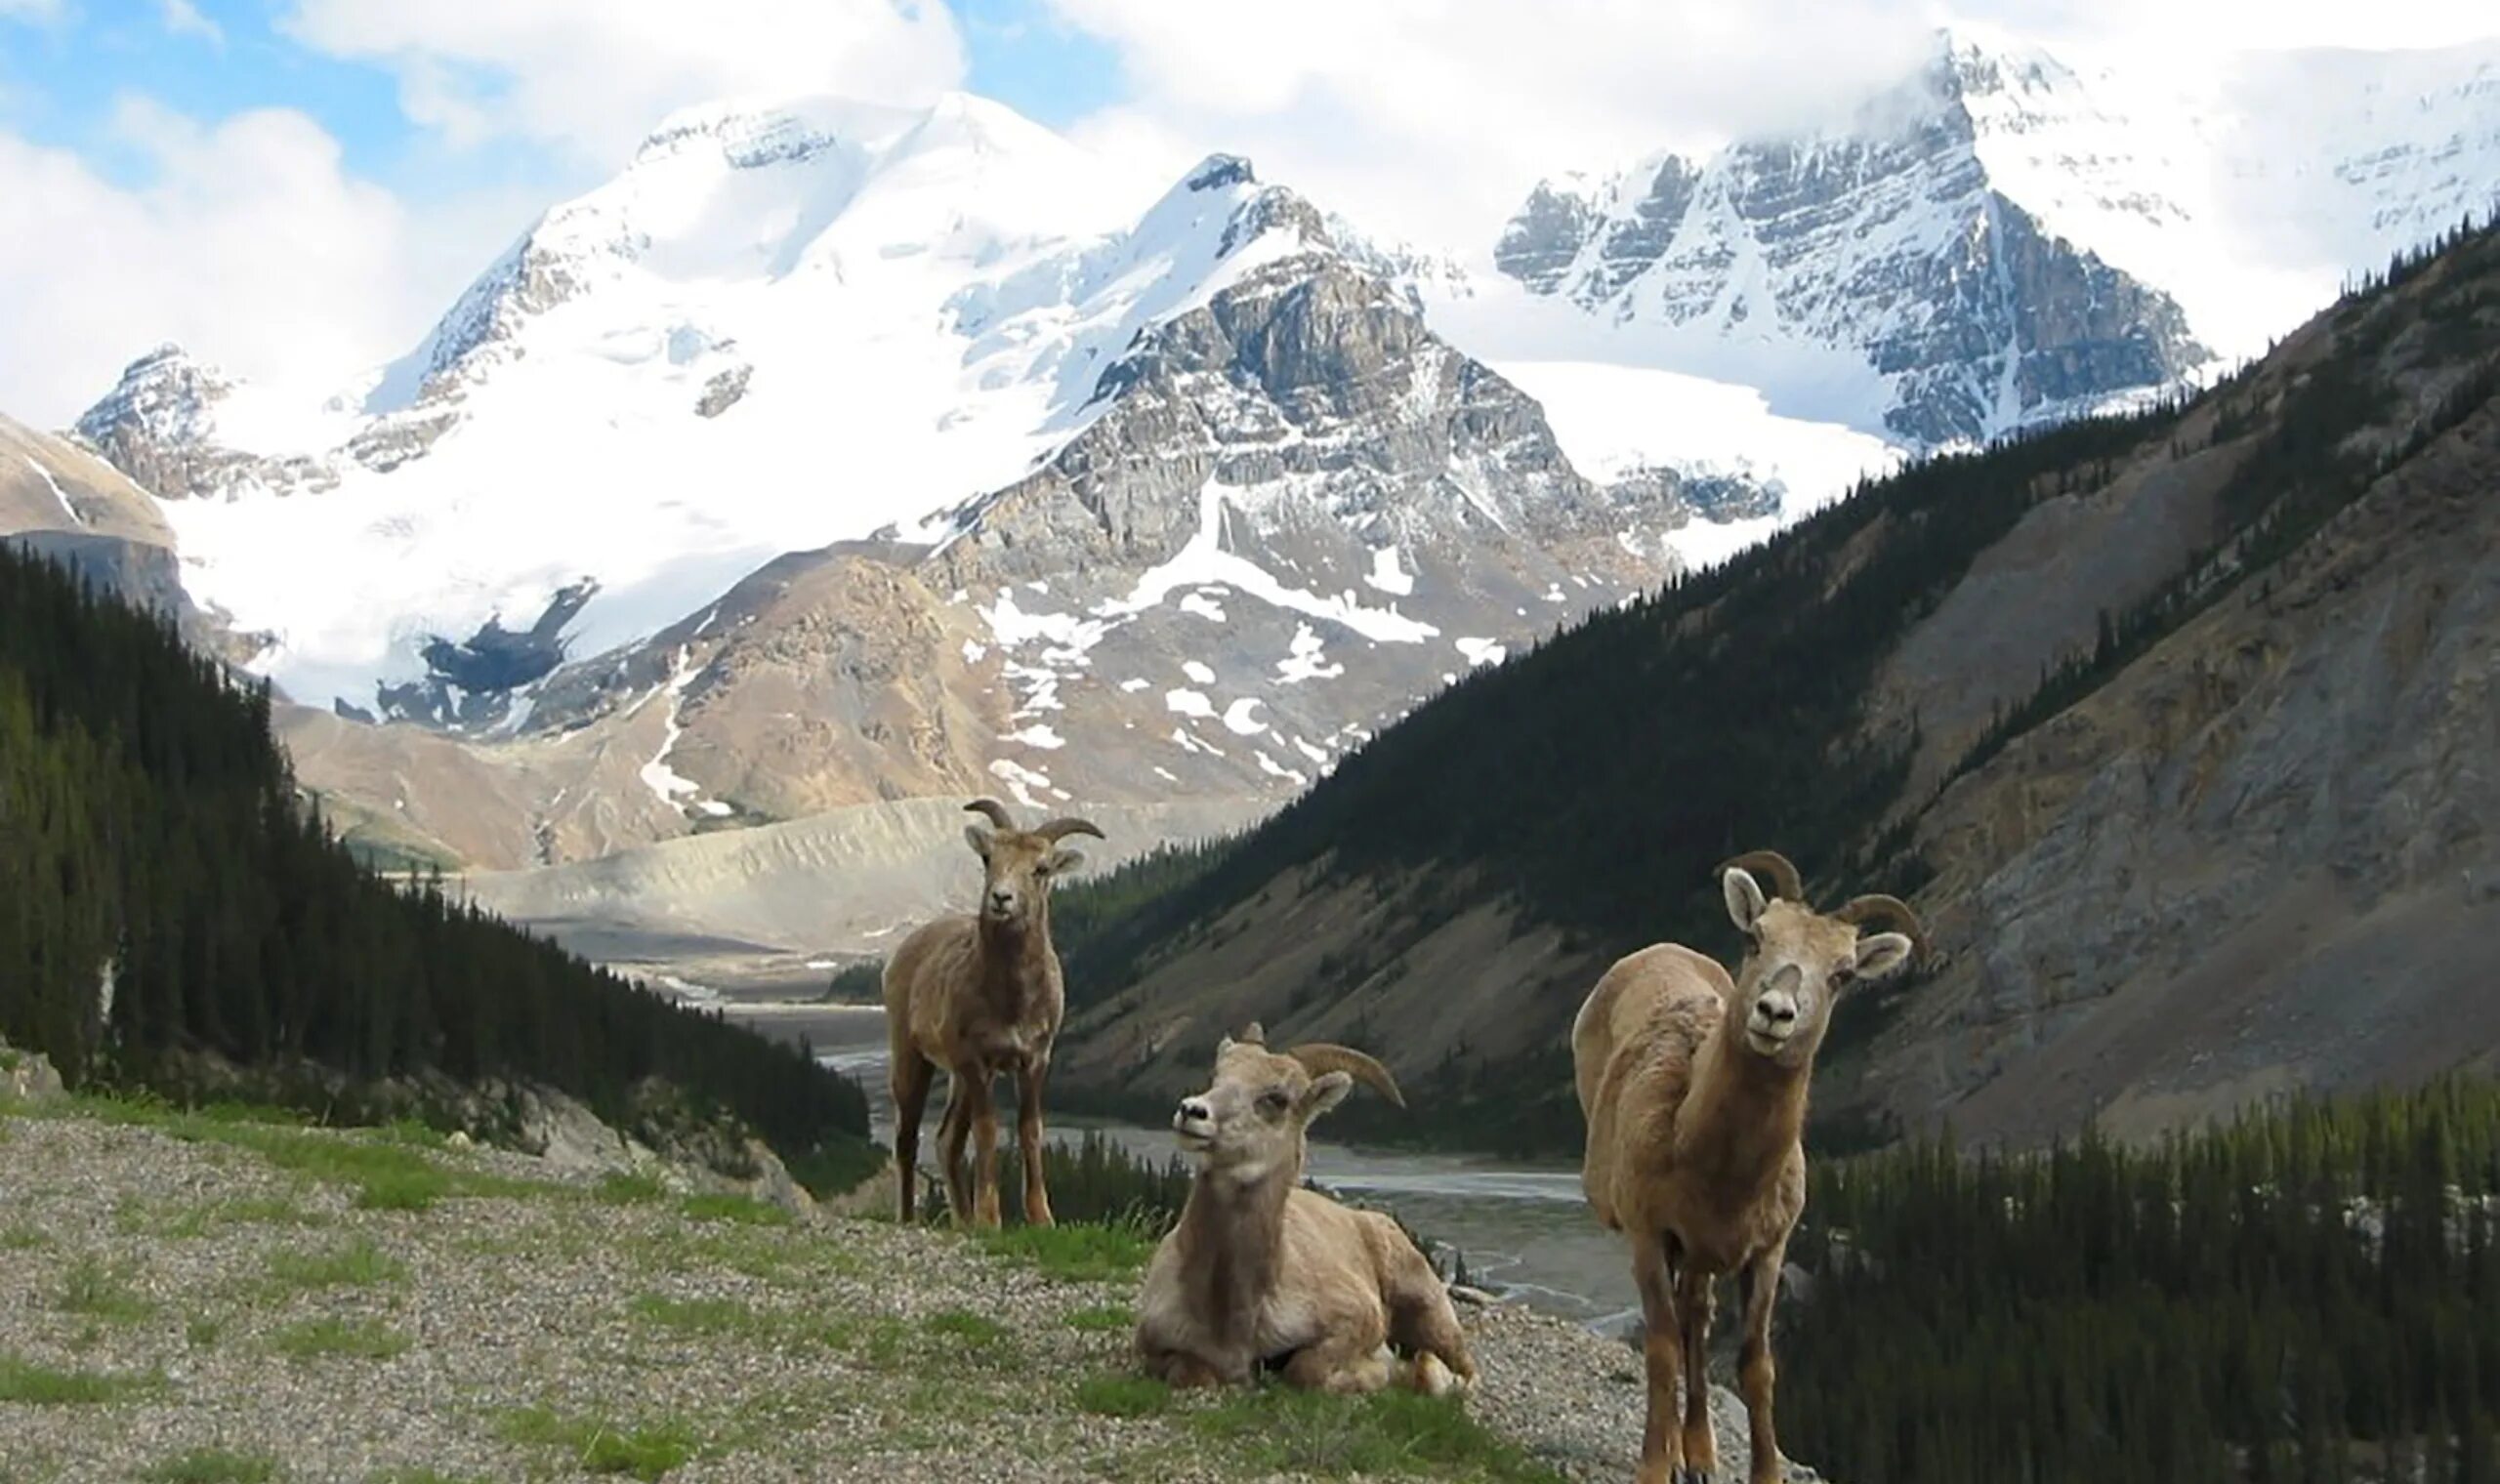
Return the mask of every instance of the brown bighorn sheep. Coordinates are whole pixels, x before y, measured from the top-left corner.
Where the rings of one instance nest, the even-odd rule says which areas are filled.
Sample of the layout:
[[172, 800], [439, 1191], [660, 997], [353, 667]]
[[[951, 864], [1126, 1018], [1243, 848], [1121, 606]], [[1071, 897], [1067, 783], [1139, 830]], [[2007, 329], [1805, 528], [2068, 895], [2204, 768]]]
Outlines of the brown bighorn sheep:
[[[1738, 1377], [1750, 1422], [1753, 1484], [1771, 1484], [1783, 1476], [1772, 1412], [1774, 1371], [1769, 1328], [1786, 1246], [1804, 1204], [1806, 1167], [1801, 1138], [1812, 1066], [1835, 1000], [1848, 986], [1892, 975], [1924, 945], [1916, 916], [1893, 896], [1864, 895], [1826, 916], [1807, 906], [1797, 871], [1777, 853], [1757, 850], [1720, 867], [1727, 910], [1751, 942], [1733, 980], [1716, 961], [1676, 944], [1659, 944], [1621, 959], [1604, 974], [1573, 1021], [1572, 1048], [1578, 1097], [1588, 1124], [1583, 1188], [1601, 1222], [1628, 1237], [1644, 1314], [1647, 1391], [1640, 1484], [1707, 1482], [1718, 1465], [1708, 1415], [1705, 1362], [1717, 1275], [1737, 1277], [1745, 1329]], [[1685, 1402], [1680, 1435], [1671, 1424], [1681, 1371]], [[1878, 919], [1906, 929], [1860, 935], [1860, 927]], [[1767, 901], [1755, 870], [1770, 876], [1775, 893]]]
[[[1343, 1392], [1376, 1391], [1401, 1375], [1420, 1391], [1442, 1395], [1472, 1381], [1476, 1372], [1447, 1292], [1421, 1252], [1387, 1215], [1354, 1211], [1302, 1186], [1308, 1123], [1338, 1104], [1357, 1079], [1401, 1107], [1404, 1101], [1387, 1068], [1363, 1052], [1319, 1043], [1271, 1053], [1256, 1024], [1219, 1044], [1212, 1086], [1181, 1103], [1174, 1119], [1175, 1137], [1198, 1170], [1179, 1221], [1161, 1241], [1143, 1282], [1135, 1344], [1147, 1371], [1177, 1387], [1242, 1382], [1273, 1364], [1293, 1385]], [[1408, 1363], [1397, 1366], [1379, 1352], [1386, 1343]]]
[[[937, 1066], [947, 1069], [951, 1086], [938, 1136], [949, 1206], [955, 1221], [994, 1227], [999, 1221], [995, 1112], [990, 1084], [1001, 1073], [1014, 1072], [1020, 1095], [1019, 1124], [1026, 1220], [1039, 1226], [1053, 1223], [1042, 1170], [1042, 1094], [1053, 1044], [1065, 1010], [1062, 969], [1050, 937], [1049, 898], [1052, 880], [1081, 864], [1082, 855], [1057, 844], [1071, 833], [1104, 838], [1100, 828], [1080, 818], [1061, 818], [1020, 832], [1001, 804], [983, 798], [965, 805], [996, 825], [966, 824], [966, 839], [985, 865], [979, 912], [946, 916], [917, 929], [895, 950], [882, 979], [892, 1051], [890, 1080], [896, 1115], [895, 1150], [900, 1219], [912, 1220], [919, 1126]], [[976, 1136], [977, 1177], [963, 1167], [966, 1134]]]

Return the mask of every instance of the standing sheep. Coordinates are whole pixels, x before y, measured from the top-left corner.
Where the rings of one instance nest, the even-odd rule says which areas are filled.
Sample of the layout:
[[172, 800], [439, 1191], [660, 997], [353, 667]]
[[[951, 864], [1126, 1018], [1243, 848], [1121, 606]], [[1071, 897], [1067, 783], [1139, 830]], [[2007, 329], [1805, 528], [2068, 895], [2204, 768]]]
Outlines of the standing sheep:
[[[1137, 1351], [1149, 1374], [1180, 1386], [1245, 1382], [1272, 1364], [1296, 1386], [1344, 1392], [1375, 1391], [1400, 1378], [1429, 1394], [1444, 1394], [1472, 1381], [1476, 1372], [1447, 1292], [1421, 1252], [1390, 1216], [1353, 1210], [1303, 1186], [1307, 1124], [1340, 1102], [1357, 1079], [1402, 1107], [1395, 1080], [1377, 1060], [1348, 1048], [1313, 1043], [1271, 1053], [1255, 1022], [1239, 1038], [1220, 1042], [1213, 1085], [1182, 1102], [1174, 1118], [1175, 1138], [1199, 1167], [1182, 1215], [1149, 1262], [1138, 1304]], [[1386, 1343], [1408, 1363], [1396, 1366], [1381, 1351]]]
[[[1707, 1482], [1717, 1469], [1704, 1369], [1717, 1275], [1737, 1277], [1745, 1326], [1738, 1377], [1750, 1422], [1753, 1484], [1772, 1484], [1782, 1476], [1772, 1412], [1771, 1313], [1786, 1247], [1805, 1201], [1804, 1123], [1812, 1066], [1835, 999], [1851, 984], [1876, 981], [1898, 970], [1921, 945], [1915, 914], [1893, 896], [1861, 895], [1828, 916], [1807, 906], [1797, 871], [1783, 856], [1758, 850], [1721, 867], [1727, 908], [1751, 944], [1733, 979], [1716, 961], [1675, 944], [1655, 945], [1620, 960], [1603, 976], [1574, 1020], [1572, 1042], [1576, 1088], [1588, 1126], [1583, 1189], [1602, 1223], [1627, 1236], [1644, 1313], [1647, 1396], [1640, 1484]], [[1906, 929], [1861, 936], [1860, 925], [1879, 918]], [[1764, 870], [1777, 893], [1768, 900], [1751, 871]], [[1673, 1416], [1680, 1378], [1685, 1391], [1681, 1436]]]
[[[1052, 881], [1083, 863], [1081, 854], [1057, 843], [1072, 833], [1104, 839], [1102, 830], [1081, 818], [1057, 818], [1028, 831], [1017, 830], [1003, 804], [985, 798], [965, 805], [996, 825], [967, 824], [966, 839], [984, 864], [984, 885], [979, 913], [948, 915], [917, 929], [895, 950], [882, 979], [892, 1051], [890, 1084], [896, 1106], [895, 1157], [900, 1219], [913, 1219], [918, 1131], [937, 1066], [947, 1069], [951, 1085], [938, 1137], [950, 1211], [956, 1222], [995, 1227], [1000, 1220], [993, 1079], [1013, 1071], [1020, 1094], [1019, 1140], [1023, 1169], [1025, 1216], [1032, 1225], [1052, 1225], [1042, 1163], [1042, 1095], [1052, 1048], [1065, 1010], [1062, 969], [1050, 937], [1049, 899]], [[963, 1166], [967, 1134], [976, 1137], [977, 1175]]]

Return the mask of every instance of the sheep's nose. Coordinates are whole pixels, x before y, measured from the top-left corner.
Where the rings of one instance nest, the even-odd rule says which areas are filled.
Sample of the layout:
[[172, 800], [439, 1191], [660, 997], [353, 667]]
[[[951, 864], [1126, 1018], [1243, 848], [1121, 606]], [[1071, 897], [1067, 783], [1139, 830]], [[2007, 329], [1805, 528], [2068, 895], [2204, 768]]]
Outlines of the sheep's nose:
[[1767, 1000], [1757, 1005], [1757, 1015], [1769, 1026], [1785, 1028], [1797, 1019], [1797, 1009], [1793, 1002], [1785, 1000]]
[[1012, 906], [1014, 898], [1012, 891], [1004, 889], [996, 889], [989, 894], [994, 905], [1002, 909]]
[[1212, 1110], [1204, 1100], [1193, 1098], [1185, 1100], [1180, 1104], [1176, 1122], [1185, 1125], [1202, 1125], [1212, 1121]]

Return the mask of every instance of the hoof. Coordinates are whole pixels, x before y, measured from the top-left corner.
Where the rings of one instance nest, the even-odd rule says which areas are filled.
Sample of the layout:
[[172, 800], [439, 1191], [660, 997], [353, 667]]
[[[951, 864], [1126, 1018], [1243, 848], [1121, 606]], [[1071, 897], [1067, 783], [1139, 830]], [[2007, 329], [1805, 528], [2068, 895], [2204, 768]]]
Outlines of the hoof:
[[1452, 1371], [1436, 1355], [1428, 1353], [1418, 1356], [1413, 1365], [1413, 1389], [1430, 1396], [1440, 1397], [1462, 1396], [1470, 1389], [1469, 1381]]
[[1675, 1475], [1675, 1484], [1713, 1484], [1713, 1470], [1696, 1467], [1687, 1466], [1677, 1469]]

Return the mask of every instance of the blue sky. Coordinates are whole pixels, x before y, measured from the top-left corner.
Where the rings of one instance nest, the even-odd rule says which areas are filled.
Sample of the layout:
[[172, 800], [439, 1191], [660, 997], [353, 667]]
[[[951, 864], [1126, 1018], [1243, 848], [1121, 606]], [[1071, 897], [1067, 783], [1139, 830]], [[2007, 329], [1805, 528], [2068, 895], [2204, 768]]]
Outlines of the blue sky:
[[[213, 120], [251, 108], [285, 107], [308, 113], [340, 144], [348, 171], [424, 194], [561, 170], [503, 150], [442, 150], [403, 112], [397, 81], [385, 65], [327, 55], [287, 33], [281, 0], [189, 0], [177, 12], [163, 0], [0, 0], [0, 125], [31, 141], [74, 150], [106, 178], [131, 186], [144, 181], [152, 166], [115, 134], [116, 102], [140, 95], [192, 119]], [[958, 0], [951, 8], [964, 52], [963, 87], [1006, 103], [1044, 124], [1062, 129], [1117, 101], [1120, 65], [1113, 47], [1062, 20], [1041, 0]]]

